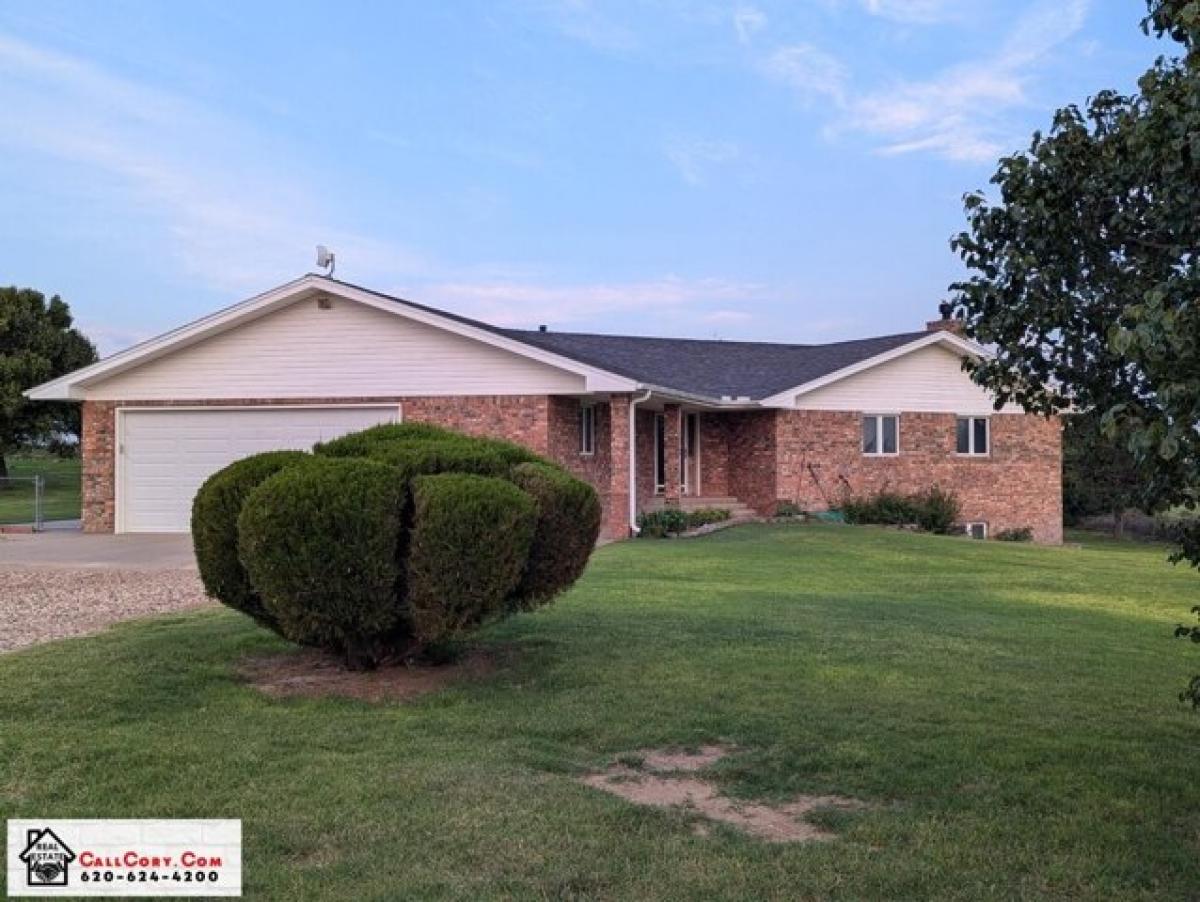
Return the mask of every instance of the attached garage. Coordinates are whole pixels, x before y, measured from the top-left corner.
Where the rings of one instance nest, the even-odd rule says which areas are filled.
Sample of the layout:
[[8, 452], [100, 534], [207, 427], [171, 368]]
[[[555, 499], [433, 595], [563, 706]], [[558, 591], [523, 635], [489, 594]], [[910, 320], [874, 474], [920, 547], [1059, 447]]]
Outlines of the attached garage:
[[398, 405], [284, 406], [175, 408], [121, 408], [117, 409], [116, 532], [188, 532], [191, 506], [196, 491], [208, 476], [237, 459], [262, 451], [311, 448], [313, 444], [380, 423], [399, 421]]
[[32, 400], [81, 403], [81, 518], [84, 532], [188, 532], [193, 497], [207, 476], [238, 459], [263, 451], [311, 448], [315, 443], [375, 425], [405, 419], [437, 423], [469, 433], [516, 440], [544, 454], [549, 450], [550, 399], [634, 390], [636, 381], [532, 345], [497, 328], [324, 277], [308, 275], [27, 391]]

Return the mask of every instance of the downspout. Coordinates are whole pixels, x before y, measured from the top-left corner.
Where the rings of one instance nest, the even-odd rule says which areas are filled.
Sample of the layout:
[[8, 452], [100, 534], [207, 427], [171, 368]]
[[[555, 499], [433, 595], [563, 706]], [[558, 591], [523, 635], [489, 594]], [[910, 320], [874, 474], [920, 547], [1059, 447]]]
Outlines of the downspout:
[[644, 395], [639, 398], [631, 398], [629, 406], [629, 426], [628, 430], [629, 438], [629, 525], [631, 533], [635, 538], [640, 532], [637, 522], [637, 472], [636, 465], [637, 461], [636, 448], [636, 407], [650, 398], [653, 390], [647, 389]]

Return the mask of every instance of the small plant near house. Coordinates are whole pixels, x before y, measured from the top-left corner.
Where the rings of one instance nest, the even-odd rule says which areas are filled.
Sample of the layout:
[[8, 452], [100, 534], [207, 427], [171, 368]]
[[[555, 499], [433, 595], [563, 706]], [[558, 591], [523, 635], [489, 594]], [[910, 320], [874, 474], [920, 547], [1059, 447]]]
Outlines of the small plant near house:
[[936, 485], [911, 497], [916, 505], [917, 524], [920, 529], [937, 534], [947, 534], [951, 532], [960, 515], [960, 505], [956, 496], [952, 493], [944, 490]]
[[676, 535], [711, 524], [729, 520], [732, 515], [729, 510], [717, 508], [704, 508], [686, 512], [678, 508], [670, 507], [644, 513], [638, 516], [639, 538], [663, 538], [670, 535]]
[[872, 496], [850, 497], [842, 501], [841, 510], [847, 522], [856, 525], [875, 525], [912, 526], [924, 531], [948, 535], [959, 517], [960, 507], [955, 495], [936, 486], [923, 491], [911, 494], [883, 491]]
[[1033, 530], [1029, 527], [1021, 527], [1017, 528], [1011, 528], [998, 531], [994, 537], [997, 541], [1010, 542], [1031, 542], [1033, 539]]
[[721, 508], [703, 508], [689, 512], [687, 517], [688, 529], [695, 529], [715, 523], [724, 522], [730, 519], [732, 515], [730, 510]]
[[806, 511], [799, 505], [791, 501], [779, 501], [776, 506], [775, 513], [775, 517], [780, 518], [800, 518], [806, 516]]
[[687, 515], [681, 510], [677, 508], [666, 508], [639, 514], [637, 521], [639, 531], [638, 538], [662, 538], [668, 535], [677, 534], [687, 530]]
[[315, 447], [314, 453], [274, 452], [245, 458], [216, 473], [203, 485], [193, 504], [193, 534], [201, 578], [209, 594], [295, 643], [334, 651], [353, 669], [368, 669], [451, 641], [486, 622], [546, 604], [573, 583], [585, 568], [599, 531], [602, 508], [593, 488], [515, 444], [472, 438], [418, 423], [376, 427]]

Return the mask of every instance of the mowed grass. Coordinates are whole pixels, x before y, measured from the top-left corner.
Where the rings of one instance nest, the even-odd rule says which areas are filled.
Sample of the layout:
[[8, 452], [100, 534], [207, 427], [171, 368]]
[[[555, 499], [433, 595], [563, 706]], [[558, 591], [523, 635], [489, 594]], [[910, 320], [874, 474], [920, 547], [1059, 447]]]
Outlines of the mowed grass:
[[19, 481], [0, 483], [0, 524], [31, 523], [34, 519], [34, 487], [29, 478], [39, 474], [44, 479], [44, 492], [42, 500], [42, 515], [44, 520], [79, 519], [81, 483], [79, 458], [65, 459], [50, 455], [14, 455], [6, 457], [9, 477], [20, 477]]
[[[269, 700], [238, 681], [233, 668], [241, 657], [287, 647], [235, 614], [220, 609], [125, 625], [101, 635], [0, 656], [0, 812], [21, 817], [241, 817], [244, 824], [246, 894], [253, 899], [597, 898], [602, 899], [1180, 899], [1200, 896], [1200, 790], [1195, 763], [1200, 719], [1176, 703], [1176, 692], [1200, 663], [1199, 650], [1170, 636], [1199, 594], [1196, 574], [1165, 564], [1163, 547], [1131, 545], [1051, 549], [915, 535], [867, 528], [751, 526], [697, 540], [632, 542], [601, 548], [580, 584], [550, 609], [488, 628], [476, 642], [504, 652], [498, 672], [407, 705], [378, 705], [342, 700]], [[839, 839], [811, 845], [771, 845], [721, 827], [699, 838], [686, 812], [640, 808], [580, 785], [575, 778], [623, 752], [654, 746], [689, 746], [714, 741], [735, 743], [739, 752], [716, 767], [715, 778], [726, 793], [750, 799], [783, 800], [797, 793], [836, 793], [866, 800], [869, 809], [824, 817]]]

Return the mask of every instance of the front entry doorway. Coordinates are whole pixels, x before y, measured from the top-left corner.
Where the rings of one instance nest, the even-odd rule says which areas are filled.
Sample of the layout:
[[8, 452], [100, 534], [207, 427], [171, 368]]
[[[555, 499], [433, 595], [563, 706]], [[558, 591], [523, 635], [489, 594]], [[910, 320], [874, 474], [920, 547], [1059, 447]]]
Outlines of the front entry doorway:
[[[679, 449], [679, 473], [681, 495], [699, 495], [701, 490], [700, 447], [700, 413], [682, 413], [681, 422], [682, 430]], [[666, 419], [664, 414], [656, 414], [654, 420], [654, 468], [655, 490], [658, 494], [664, 493], [666, 488], [666, 473], [667, 461], [673, 457], [666, 448]]]

